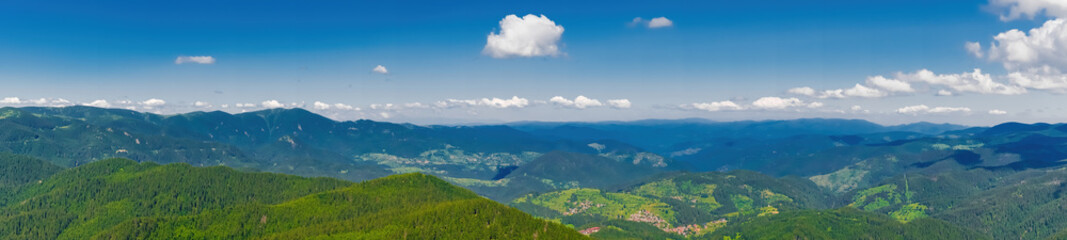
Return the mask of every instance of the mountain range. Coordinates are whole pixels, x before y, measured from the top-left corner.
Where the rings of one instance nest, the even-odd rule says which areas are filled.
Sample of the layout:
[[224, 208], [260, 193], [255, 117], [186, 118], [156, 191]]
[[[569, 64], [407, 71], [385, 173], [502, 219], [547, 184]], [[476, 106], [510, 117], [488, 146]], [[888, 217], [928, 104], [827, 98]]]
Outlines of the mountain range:
[[[155, 238], [175, 234], [197, 238], [297, 238], [330, 236], [427, 237], [466, 238], [455, 231], [480, 236], [574, 236], [579, 231], [597, 239], [768, 239], [790, 238], [815, 239], [1014, 238], [1037, 239], [1067, 236], [1067, 218], [1060, 217], [1067, 174], [1067, 124], [1004, 123], [989, 128], [927, 123], [884, 126], [860, 120], [823, 119], [723, 122], [695, 119], [583, 123], [573, 122], [532, 122], [470, 126], [422, 126], [371, 121], [335, 121], [301, 109], [273, 109], [247, 113], [201, 112], [166, 115], [79, 106], [60, 108], [0, 108], [0, 173], [0, 225], [3, 238]], [[500, 233], [504, 227], [471, 232], [456, 227], [483, 221], [485, 217], [510, 219], [505, 227], [526, 230]], [[493, 212], [489, 216], [477, 215], [452, 225], [436, 225], [430, 220], [458, 212]], [[26, 222], [47, 227], [26, 229]], [[171, 199], [160, 196], [190, 196]], [[382, 198], [360, 198], [380, 194]]]

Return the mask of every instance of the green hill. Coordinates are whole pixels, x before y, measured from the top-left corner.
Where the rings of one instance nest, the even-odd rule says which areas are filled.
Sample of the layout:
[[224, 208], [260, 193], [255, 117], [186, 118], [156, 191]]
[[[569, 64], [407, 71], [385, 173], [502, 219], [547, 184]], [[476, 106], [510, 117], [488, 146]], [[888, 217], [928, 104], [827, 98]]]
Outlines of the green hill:
[[62, 170], [63, 168], [42, 160], [30, 157], [10, 154], [0, 152], [0, 189], [16, 187], [25, 184], [42, 180], [53, 174]]
[[[680, 173], [661, 176], [616, 192], [590, 188], [580, 188], [556, 191], [539, 194], [530, 194], [512, 201], [513, 206], [541, 217], [556, 219], [583, 229], [597, 227], [616, 230], [606, 232], [622, 236], [632, 235], [636, 232], [662, 234], [669, 232], [688, 236], [703, 235], [732, 222], [744, 221], [756, 217], [776, 214], [780, 211], [825, 207], [829, 197], [810, 181], [796, 178], [775, 178], [749, 171], [735, 171], [727, 173]], [[655, 227], [659, 232], [647, 231], [635, 226]], [[656, 235], [643, 235], [647, 238]]]
[[564, 226], [535, 219], [526, 214], [480, 197], [468, 190], [456, 187], [434, 177], [420, 174], [398, 175], [356, 184], [325, 178], [306, 178], [269, 173], [243, 173], [224, 167], [197, 168], [184, 164], [139, 163], [123, 159], [108, 159], [62, 171], [39, 183], [19, 190], [0, 207], [0, 239], [163, 239], [180, 238], [219, 239], [247, 238], [262, 239], [337, 238], [346, 239], [354, 237], [370, 239], [400, 238], [419, 239], [467, 239], [480, 238], [515, 239], [532, 238], [555, 239], [579, 239], [585, 237]]
[[966, 229], [955, 226], [941, 220], [929, 219], [923, 219], [907, 223], [901, 223], [884, 215], [866, 212], [851, 208], [841, 208], [843, 209], [818, 211], [814, 210], [807, 210], [788, 212], [770, 216], [753, 219], [740, 224], [728, 226], [699, 239], [877, 239], [990, 239], [985, 236]]

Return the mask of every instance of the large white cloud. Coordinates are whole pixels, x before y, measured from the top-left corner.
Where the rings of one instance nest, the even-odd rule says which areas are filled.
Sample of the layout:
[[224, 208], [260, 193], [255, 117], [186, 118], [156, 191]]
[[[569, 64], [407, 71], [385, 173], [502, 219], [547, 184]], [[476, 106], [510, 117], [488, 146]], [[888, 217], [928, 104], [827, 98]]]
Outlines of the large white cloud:
[[946, 87], [956, 92], [968, 92], [986, 94], [1017, 95], [1022, 94], [1027, 92], [1026, 88], [1015, 85], [1010, 85], [995, 81], [991, 75], [982, 73], [981, 69], [976, 69], [972, 72], [968, 72], [959, 74], [936, 74], [929, 70], [923, 69], [914, 73], [906, 74], [898, 74], [898, 78], [911, 82], [919, 82], [936, 86]]
[[216, 61], [214, 57], [210, 56], [180, 56], [175, 59], [174, 63], [177, 64], [191, 63], [202, 64], [212, 64]]
[[558, 44], [564, 31], [563, 27], [558, 25], [544, 15], [538, 16], [530, 14], [520, 18], [515, 15], [508, 15], [499, 22], [500, 27], [499, 34], [495, 33], [490, 33], [487, 38], [487, 43], [482, 53], [495, 58], [524, 57], [557, 56], [561, 54]]
[[1001, 62], [1005, 68], [1012, 70], [1039, 67], [1048, 65], [1059, 68], [1067, 67], [1067, 22], [1063, 19], [1054, 19], [1046, 22], [1040, 27], [1025, 32], [1015, 29], [1000, 33], [993, 37], [994, 41], [989, 48], [987, 57], [991, 60]]
[[1063, 74], [1060, 70], [1049, 66], [1046, 66], [1038, 68], [1033, 68], [1021, 71], [1010, 73], [1007, 77], [1012, 83], [1022, 87], [1033, 89], [1044, 90], [1050, 91], [1056, 93], [1067, 93], [1067, 75]]
[[990, 0], [991, 5], [1001, 7], [1007, 7], [1008, 11], [1006, 15], [1001, 15], [1001, 19], [1006, 21], [1025, 17], [1032, 18], [1042, 14], [1053, 17], [1067, 17], [1067, 1], [1059, 0]]

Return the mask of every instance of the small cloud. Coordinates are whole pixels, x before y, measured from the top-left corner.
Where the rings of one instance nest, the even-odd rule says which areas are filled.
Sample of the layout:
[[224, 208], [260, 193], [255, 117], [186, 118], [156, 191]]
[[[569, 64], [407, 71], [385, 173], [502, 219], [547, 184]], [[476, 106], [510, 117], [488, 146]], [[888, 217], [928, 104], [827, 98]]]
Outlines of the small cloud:
[[631, 27], [636, 26], [643, 26], [652, 29], [658, 28], [673, 27], [673, 21], [668, 19], [664, 17], [658, 17], [647, 20], [640, 17], [635, 17], [629, 24]]
[[269, 100], [261, 103], [262, 107], [271, 109], [276, 108], [283, 108], [286, 106], [285, 105], [276, 100]]
[[175, 59], [174, 63], [177, 64], [191, 63], [202, 64], [214, 64], [216, 60], [211, 56], [180, 56]]
[[439, 101], [433, 104], [435, 107], [442, 108], [467, 107], [480, 106], [496, 108], [524, 108], [530, 105], [530, 101], [527, 99], [514, 96], [509, 99], [494, 98], [468, 99], [448, 99], [443, 101]]
[[706, 111], [713, 112], [728, 110], [741, 110], [745, 108], [731, 101], [725, 101], [710, 102], [702, 103], [698, 103], [686, 104], [679, 106], [683, 109], [691, 109], [702, 110]]
[[977, 58], [982, 58], [984, 55], [981, 44], [978, 42], [966, 42], [965, 45], [965, 49], [973, 56]]
[[824, 90], [817, 98], [847, 98], [852, 97], [875, 98], [884, 97], [888, 95], [887, 93], [878, 89], [868, 87], [861, 84], [856, 84], [853, 88], [846, 89]]
[[83, 103], [79, 105], [96, 107], [103, 108], [108, 108], [112, 105], [105, 100], [96, 100], [88, 103]]
[[988, 114], [993, 115], [1004, 115], [1008, 113], [1006, 112], [998, 109], [988, 110]]
[[798, 88], [793, 88], [788, 90], [787, 92], [791, 94], [801, 95], [806, 96], [815, 96], [817, 91], [810, 87], [796, 87]]
[[824, 103], [818, 102], [807, 103], [797, 98], [764, 97], [758, 99], [752, 103], [752, 107], [759, 109], [768, 109], [777, 110], [796, 107], [804, 107], [815, 108], [822, 107]]
[[618, 109], [627, 109], [631, 107], [632, 106], [631, 102], [627, 99], [611, 99], [607, 100], [607, 103], [610, 107]]
[[591, 107], [599, 107], [605, 105], [597, 99], [592, 99], [581, 95], [572, 100], [568, 99], [561, 96], [556, 96], [550, 99], [549, 102], [559, 106], [568, 107], [566, 108], [585, 109]]
[[940, 90], [935, 94], [938, 96], [953, 96], [954, 94], [953, 92], [946, 90], [942, 90], [944, 89]]
[[318, 101], [315, 101], [313, 104], [313, 108], [319, 110], [327, 110], [331, 108], [332, 106], [326, 103]]
[[530, 14], [520, 18], [515, 15], [508, 15], [499, 22], [500, 29], [499, 33], [490, 33], [487, 38], [487, 43], [482, 52], [494, 58], [531, 57], [549, 56], [554, 57], [561, 54], [558, 44], [564, 31], [563, 27], [558, 25], [553, 21], [543, 15], [538, 16]]
[[343, 110], [349, 110], [360, 111], [361, 109], [353, 106], [340, 103], [337, 103], [332, 106], [336, 109]]
[[388, 74], [389, 72], [386, 67], [385, 67], [381, 65], [377, 65], [376, 67], [372, 69], [373, 72], [381, 74]]
[[896, 110], [897, 113], [906, 114], [934, 113], [942, 113], [965, 112], [971, 112], [971, 108], [961, 107], [930, 107], [926, 105], [916, 105], [912, 106], [908, 106], [900, 108]]
[[901, 80], [893, 79], [889, 79], [882, 76], [876, 76], [867, 78], [867, 84], [887, 91], [894, 92], [916, 92], [909, 83]]
[[[256, 104], [250, 103], [237, 103], [236, 102], [235, 107], [240, 108], [253, 108], [257, 106]], [[276, 103], [277, 103], [277, 101], [273, 101]]]
[[153, 98], [142, 102], [140, 104], [146, 107], [156, 107], [161, 106], [166, 104], [166, 102], [165, 101], [160, 99]]
[[213, 106], [210, 103], [201, 101], [195, 101], [193, 105], [196, 107], [203, 108], [209, 108]]
[[669, 27], [673, 26], [673, 22], [670, 20], [664, 17], [658, 17], [651, 19], [648, 23], [648, 28], [658, 28]]

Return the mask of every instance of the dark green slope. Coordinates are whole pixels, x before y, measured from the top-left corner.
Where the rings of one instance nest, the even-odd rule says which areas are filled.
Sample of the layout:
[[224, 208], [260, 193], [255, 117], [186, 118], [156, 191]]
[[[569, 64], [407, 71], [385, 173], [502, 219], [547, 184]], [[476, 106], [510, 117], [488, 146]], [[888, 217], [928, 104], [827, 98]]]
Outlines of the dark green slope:
[[699, 239], [702, 239], [843, 239], [990, 239], [985, 236], [966, 229], [955, 226], [941, 220], [929, 219], [922, 219], [906, 223], [901, 223], [884, 215], [866, 212], [851, 208], [843, 208], [835, 210], [807, 210], [781, 213], [776, 215], [758, 218], [739, 224], [725, 227]]
[[561, 225], [533, 218], [529, 215], [478, 196], [471, 191], [456, 187], [434, 177], [421, 174], [405, 174], [392, 176], [360, 183], [347, 188], [321, 193], [274, 205], [251, 205], [183, 217], [142, 218], [127, 222], [97, 236], [106, 239], [146, 238], [151, 239], [177, 238], [206, 239], [304, 239], [308, 238], [325, 239], [575, 239], [586, 238], [573, 230]]
[[663, 170], [643, 165], [636, 165], [630, 162], [623, 162], [599, 156], [558, 151], [548, 153], [513, 171], [509, 176], [535, 176], [563, 183], [574, 182], [577, 187], [596, 187], [600, 188], [623, 184], [650, 176]]
[[[162, 163], [183, 162], [195, 165], [226, 165], [236, 167], [247, 167], [255, 164], [237, 148], [224, 144], [186, 139], [177, 139], [157, 134], [143, 134], [121, 128], [107, 127], [90, 124], [80, 119], [67, 116], [46, 115], [36, 114], [22, 109], [8, 108], [0, 108], [0, 151], [36, 157], [49, 161], [61, 166], [70, 167], [101, 159], [120, 157], [141, 161], [150, 159]], [[141, 128], [134, 122], [127, 125], [126, 128]], [[125, 119], [116, 115], [115, 119]]]
[[62, 170], [63, 168], [42, 160], [30, 157], [10, 154], [0, 152], [0, 189], [5, 188], [10, 188], [37, 181], [42, 180], [53, 174]]
[[499, 239], [518, 239], [539, 236], [543, 239], [583, 238], [579, 234], [563, 226], [535, 219], [526, 214], [480, 197], [471, 192], [430, 176], [419, 174], [399, 175], [357, 184], [325, 178], [306, 178], [269, 173], [243, 173], [224, 167], [199, 168], [183, 164], [138, 163], [123, 159], [108, 159], [62, 171], [38, 184], [26, 185], [0, 206], [0, 239], [171, 239], [176, 238], [223, 239], [246, 238], [281, 239], [298, 239], [311, 237], [380, 239], [391, 238], [428, 239], [467, 239], [495, 236]]
[[313, 179], [266, 173], [241, 173], [225, 167], [196, 168], [185, 164], [160, 165], [153, 163], [139, 163], [123, 159], [107, 159], [59, 172], [43, 182], [21, 189], [0, 208], [0, 239], [84, 239], [129, 220], [140, 217], [194, 214], [239, 204], [272, 204], [318, 192], [339, 188], [351, 184], [343, 181], [321, 178]]
[[30, 157], [10, 154], [6, 153], [0, 153], [0, 208], [9, 198], [13, 197], [13, 192], [20, 188], [30, 184], [34, 184], [45, 179], [53, 174], [62, 170], [62, 168], [46, 161]]

